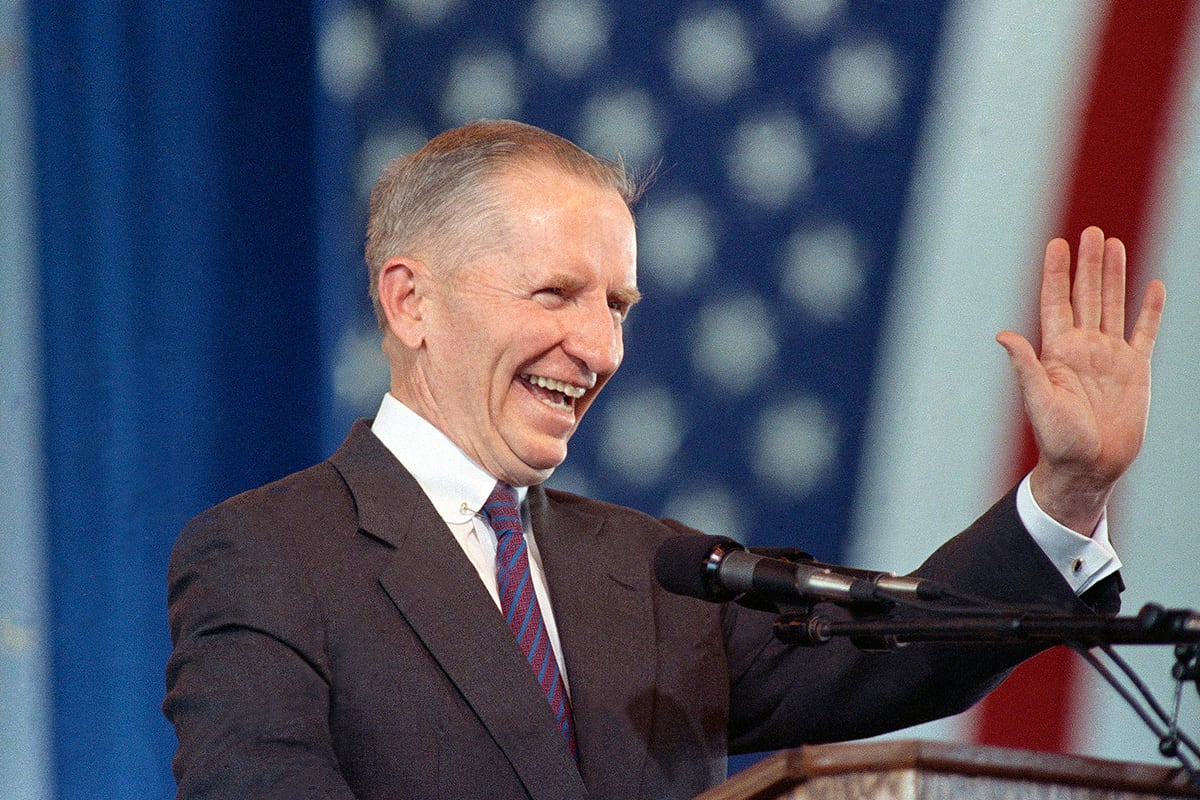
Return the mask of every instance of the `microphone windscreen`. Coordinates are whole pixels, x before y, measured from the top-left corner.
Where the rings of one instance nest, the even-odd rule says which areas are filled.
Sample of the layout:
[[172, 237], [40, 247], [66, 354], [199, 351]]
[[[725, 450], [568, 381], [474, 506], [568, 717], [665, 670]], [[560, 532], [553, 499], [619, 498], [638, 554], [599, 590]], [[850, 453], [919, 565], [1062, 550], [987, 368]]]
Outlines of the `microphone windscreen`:
[[654, 570], [657, 581], [668, 592], [709, 601], [727, 600], [714, 590], [706, 580], [709, 559], [716, 548], [729, 544], [740, 550], [740, 545], [728, 537], [691, 534], [682, 534], [666, 539], [657, 549], [654, 561]]

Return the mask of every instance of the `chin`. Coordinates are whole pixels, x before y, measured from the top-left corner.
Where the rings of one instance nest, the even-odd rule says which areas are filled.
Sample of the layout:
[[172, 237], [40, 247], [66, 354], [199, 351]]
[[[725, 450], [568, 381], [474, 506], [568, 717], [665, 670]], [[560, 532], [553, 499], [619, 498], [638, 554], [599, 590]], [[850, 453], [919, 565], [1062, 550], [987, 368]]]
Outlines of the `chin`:
[[498, 457], [496, 461], [498, 467], [507, 467], [513, 472], [523, 473], [530, 478], [538, 476], [528, 483], [543, 482], [558, 467], [564, 462], [568, 452], [567, 441], [564, 437], [528, 430], [522, 431], [510, 431], [508, 436], [503, 436], [495, 443], [499, 446], [493, 451]]
[[566, 447], [549, 452], [543, 451], [528, 454], [522, 460], [527, 468], [542, 475], [540, 480], [544, 480], [558, 467], [562, 464], [566, 457]]
[[563, 458], [530, 461], [526, 462], [530, 470], [541, 474], [543, 480], [558, 467], [562, 464], [565, 459], [565, 454]]

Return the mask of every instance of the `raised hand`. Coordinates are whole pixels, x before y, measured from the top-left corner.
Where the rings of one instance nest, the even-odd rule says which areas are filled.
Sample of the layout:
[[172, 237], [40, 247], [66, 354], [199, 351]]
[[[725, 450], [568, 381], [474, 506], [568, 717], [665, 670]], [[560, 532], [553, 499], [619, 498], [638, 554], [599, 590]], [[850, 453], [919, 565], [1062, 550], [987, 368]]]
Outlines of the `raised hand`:
[[1139, 453], [1145, 434], [1150, 398], [1150, 361], [1165, 302], [1165, 287], [1157, 279], [1148, 284], [1138, 318], [1126, 340], [1125, 327], [1126, 259], [1124, 245], [1116, 238], [1105, 239], [1100, 229], [1092, 226], [1081, 234], [1074, 280], [1070, 268], [1070, 247], [1064, 239], [1054, 239], [1046, 247], [1040, 297], [1041, 350], [1040, 357], [1026, 338], [1007, 330], [995, 337], [1009, 354], [1039, 451], [1031, 486], [1035, 499], [1048, 514], [1068, 527], [1089, 536], [1099, 521], [1114, 485]]

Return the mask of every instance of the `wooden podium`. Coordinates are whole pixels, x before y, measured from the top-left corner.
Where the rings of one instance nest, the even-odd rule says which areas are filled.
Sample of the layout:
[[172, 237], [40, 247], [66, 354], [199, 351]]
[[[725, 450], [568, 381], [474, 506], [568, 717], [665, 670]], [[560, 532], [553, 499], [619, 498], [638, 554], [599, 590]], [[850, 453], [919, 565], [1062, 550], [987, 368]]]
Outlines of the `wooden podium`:
[[1179, 768], [1000, 748], [935, 742], [886, 740], [878, 742], [812, 746], [776, 753], [733, 777], [729, 781], [698, 796], [695, 800], [1037, 800], [1138, 800], [1156, 798], [1200, 798], [1200, 787], [1187, 783], [1186, 775]]

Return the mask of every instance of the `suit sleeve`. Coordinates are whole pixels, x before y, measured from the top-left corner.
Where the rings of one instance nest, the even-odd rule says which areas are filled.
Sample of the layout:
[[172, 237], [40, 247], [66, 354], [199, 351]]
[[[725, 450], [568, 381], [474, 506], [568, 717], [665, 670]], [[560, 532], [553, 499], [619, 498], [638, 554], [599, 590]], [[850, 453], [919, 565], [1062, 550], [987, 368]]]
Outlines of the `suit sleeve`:
[[322, 609], [307, 585], [305, 565], [296, 563], [286, 547], [273, 546], [270, 536], [255, 532], [235, 507], [217, 508], [191, 522], [173, 551], [169, 572], [169, 616], [174, 649], [167, 666], [164, 712], [176, 729], [179, 745], [173, 764], [180, 800], [208, 800], [218, 798], [270, 798], [348, 800], [355, 798], [339, 771], [329, 729], [329, 676], [323, 644]]
[[[997, 685], [1012, 667], [1046, 647], [1032, 642], [1013, 645], [913, 643], [891, 652], [862, 652], [843, 638], [812, 647], [783, 645], [770, 634], [774, 616], [729, 605], [723, 621], [731, 669], [730, 752], [750, 752], [872, 736], [963, 711]], [[1111, 576], [1079, 599], [1025, 530], [1017, 516], [1014, 493], [1010, 493], [969, 528], [939, 548], [914, 574], [949, 584], [962, 592], [988, 597], [1005, 604], [1049, 606], [1065, 613], [1115, 612], [1119, 605], [1119, 576]], [[821, 613], [846, 614], [844, 609], [821, 605]]]

